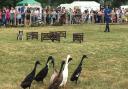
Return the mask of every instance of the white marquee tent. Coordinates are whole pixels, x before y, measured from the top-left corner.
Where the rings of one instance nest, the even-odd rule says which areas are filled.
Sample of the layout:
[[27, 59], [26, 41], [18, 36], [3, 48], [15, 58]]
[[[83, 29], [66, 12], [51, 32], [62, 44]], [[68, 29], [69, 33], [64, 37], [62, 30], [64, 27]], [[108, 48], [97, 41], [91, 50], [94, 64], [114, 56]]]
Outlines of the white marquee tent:
[[128, 9], [128, 5], [124, 5], [120, 6], [121, 8], [122, 9]]
[[65, 7], [67, 9], [72, 8], [71, 5], [72, 4], [61, 4], [60, 7]]
[[68, 8], [74, 9], [74, 7], [79, 7], [81, 9], [82, 13], [83, 11], [88, 9], [89, 10], [93, 9], [94, 10], [100, 10], [100, 4], [94, 1], [75, 1], [70, 4], [61, 4], [60, 7], [65, 7], [66, 9], [70, 9]]

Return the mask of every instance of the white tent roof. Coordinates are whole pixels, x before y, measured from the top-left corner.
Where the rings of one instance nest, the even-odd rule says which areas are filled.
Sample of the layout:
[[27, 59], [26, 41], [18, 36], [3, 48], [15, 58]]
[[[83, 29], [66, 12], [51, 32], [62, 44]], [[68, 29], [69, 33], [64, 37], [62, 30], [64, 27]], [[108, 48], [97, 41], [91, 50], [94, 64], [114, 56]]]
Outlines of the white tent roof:
[[61, 7], [65, 7], [67, 9], [71, 8], [71, 5], [69, 4], [60, 4]]
[[128, 5], [124, 5], [120, 6], [121, 8], [121, 9], [125, 8], [123, 9], [128, 9]]
[[94, 1], [73, 1], [75, 2], [71, 3], [72, 5], [85, 6], [100, 6], [100, 4]]
[[70, 4], [62, 4], [59, 6], [64, 7], [67, 9], [71, 8], [74, 9], [74, 7], [79, 7], [80, 8], [82, 12], [87, 9], [89, 10], [93, 9], [94, 10], [99, 10], [100, 8], [100, 4], [94, 1], [75, 1]]
[[72, 6], [79, 6], [80, 7], [82, 12], [87, 9], [91, 10], [89, 9], [91, 9], [95, 10], [100, 9], [100, 4], [94, 1], [74, 1], [72, 4], [71, 2]]

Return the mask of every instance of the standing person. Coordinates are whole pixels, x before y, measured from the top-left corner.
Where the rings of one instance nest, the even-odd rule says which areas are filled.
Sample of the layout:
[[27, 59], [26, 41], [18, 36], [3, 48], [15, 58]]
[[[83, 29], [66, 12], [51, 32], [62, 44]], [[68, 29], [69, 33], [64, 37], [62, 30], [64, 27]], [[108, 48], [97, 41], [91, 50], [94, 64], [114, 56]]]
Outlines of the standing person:
[[6, 26], [6, 10], [5, 12], [6, 8], [3, 8], [2, 13], [2, 25], [5, 26]]
[[55, 9], [53, 9], [51, 13], [52, 23], [53, 24], [55, 24], [56, 20], [56, 16], [57, 14]]
[[34, 12], [34, 21], [37, 22], [39, 17], [40, 13], [38, 8], [36, 8], [36, 10]]
[[45, 7], [42, 11], [42, 18], [44, 23], [46, 24], [46, 19], [47, 15]]
[[93, 23], [94, 23], [94, 15], [93, 11], [94, 13], [93, 8], [90, 12], [90, 22]]
[[73, 11], [70, 7], [69, 12], [69, 23], [71, 24], [72, 23]]
[[15, 19], [15, 10], [12, 6], [11, 8], [10, 13], [10, 24], [13, 25], [14, 25]]
[[106, 6], [105, 10], [104, 8], [104, 13], [106, 25], [105, 31], [103, 32], [110, 32], [109, 24], [111, 19], [111, 12], [112, 10], [108, 7], [110, 6]]
[[114, 8], [111, 13], [112, 22], [113, 24], [116, 20], [116, 15], [115, 17], [116, 14], [114, 10]]
[[30, 8], [27, 8], [26, 15], [26, 25], [30, 25], [31, 23], [30, 18], [31, 20], [31, 13]]
[[128, 10], [126, 10], [125, 14], [126, 18], [126, 22], [128, 22]]
[[10, 11], [8, 7], [6, 10], [6, 24], [9, 25], [10, 23]]
[[17, 15], [17, 25], [21, 25], [21, 8], [18, 8]]
[[25, 22], [25, 6], [22, 6], [21, 9], [21, 22], [24, 26]]

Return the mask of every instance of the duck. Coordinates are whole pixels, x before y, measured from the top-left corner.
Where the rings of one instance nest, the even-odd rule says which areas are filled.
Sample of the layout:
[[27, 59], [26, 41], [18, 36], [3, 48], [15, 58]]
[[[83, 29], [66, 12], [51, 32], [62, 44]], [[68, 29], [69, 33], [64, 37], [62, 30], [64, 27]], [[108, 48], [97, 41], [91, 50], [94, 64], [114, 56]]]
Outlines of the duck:
[[38, 74], [37, 72], [37, 75], [35, 77], [35, 81], [39, 82], [43, 82], [44, 78], [47, 76], [49, 68], [49, 61], [51, 61], [51, 62], [54, 66], [54, 58], [51, 56], [49, 56], [46, 63], [45, 67], [40, 70]]
[[30, 89], [32, 81], [34, 80], [36, 69], [38, 64], [42, 64], [38, 61], [36, 61], [35, 64], [34, 68], [31, 73], [28, 74], [23, 81], [22, 81], [20, 86], [24, 89], [29, 88]]
[[60, 69], [58, 75], [54, 78], [52, 83], [49, 85], [48, 89], [58, 89], [60, 84], [61, 84], [62, 80], [63, 80], [63, 76], [62, 73], [65, 62], [66, 61], [62, 60]]
[[82, 66], [83, 60], [84, 58], [88, 58], [87, 55], [83, 55], [83, 56], [78, 66], [75, 70], [71, 76], [70, 81], [76, 81], [76, 85], [77, 83], [77, 82], [82, 70]]
[[65, 60], [65, 64], [64, 69], [62, 74], [63, 76], [63, 80], [61, 84], [60, 85], [61, 88], [63, 86], [65, 88], [67, 82], [68, 76], [68, 66], [70, 62], [72, 59], [70, 55], [67, 55], [67, 59]]
[[54, 58], [53, 67], [53, 74], [51, 76], [50, 80], [50, 84], [52, 84], [54, 79], [59, 73], [57, 69], [56, 69], [54, 65], [55, 65], [55, 60]]

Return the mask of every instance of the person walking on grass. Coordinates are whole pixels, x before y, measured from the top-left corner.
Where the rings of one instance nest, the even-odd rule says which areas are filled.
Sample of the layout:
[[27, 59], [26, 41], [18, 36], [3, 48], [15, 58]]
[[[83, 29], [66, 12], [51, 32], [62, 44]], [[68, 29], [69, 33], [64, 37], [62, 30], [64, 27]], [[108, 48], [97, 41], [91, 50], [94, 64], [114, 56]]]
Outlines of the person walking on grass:
[[104, 13], [105, 19], [106, 27], [104, 32], [110, 32], [109, 24], [111, 19], [111, 11], [112, 11], [109, 6], [106, 6], [105, 10], [104, 8]]

